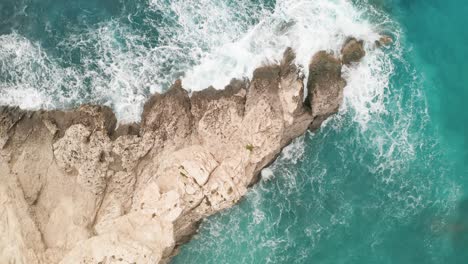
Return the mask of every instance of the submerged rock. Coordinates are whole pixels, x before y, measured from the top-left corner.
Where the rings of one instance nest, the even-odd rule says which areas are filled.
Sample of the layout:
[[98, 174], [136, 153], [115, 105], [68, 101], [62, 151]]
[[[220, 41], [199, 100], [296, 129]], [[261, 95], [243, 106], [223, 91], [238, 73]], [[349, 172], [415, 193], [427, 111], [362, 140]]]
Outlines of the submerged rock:
[[[191, 98], [179, 80], [165, 93], [153, 95], [145, 105], [140, 124], [123, 125], [115, 129], [116, 121], [112, 111], [105, 107], [86, 105], [71, 111], [26, 111], [11, 107], [0, 107], [0, 229], [5, 231], [0, 238], [0, 248], [10, 248], [0, 253], [0, 263], [112, 263], [118, 261], [129, 263], [166, 263], [177, 251], [179, 245], [186, 242], [195, 233], [200, 220], [236, 203], [245, 195], [248, 187], [257, 181], [261, 170], [276, 159], [282, 148], [309, 128], [317, 129], [324, 120], [338, 110], [342, 100], [345, 82], [341, 75], [341, 62], [331, 54], [322, 50], [314, 56], [309, 67], [308, 94], [305, 106], [303, 76], [299, 67], [295, 65], [295, 53], [287, 48], [280, 64], [264, 66], [255, 70], [252, 80], [234, 80], [223, 90], [208, 89], [193, 93]], [[350, 56], [349, 60], [355, 61], [357, 57]]]
[[379, 39], [375, 41], [375, 45], [378, 47], [386, 46], [390, 45], [393, 41], [393, 40], [390, 36], [386, 35], [381, 35]]

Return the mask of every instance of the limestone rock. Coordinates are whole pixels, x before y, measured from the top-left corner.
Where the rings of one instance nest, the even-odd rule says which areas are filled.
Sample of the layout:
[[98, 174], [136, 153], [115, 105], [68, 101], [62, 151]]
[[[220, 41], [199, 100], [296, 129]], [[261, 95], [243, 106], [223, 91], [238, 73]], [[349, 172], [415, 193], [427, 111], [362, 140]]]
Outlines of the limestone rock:
[[153, 95], [145, 104], [142, 116], [142, 128], [143, 133], [153, 131], [155, 131], [161, 135], [164, 140], [182, 140], [191, 133], [192, 116], [190, 111], [191, 105], [190, 99], [187, 91], [182, 88], [181, 80], [178, 80], [166, 93]]
[[[325, 51], [317, 53], [309, 66], [308, 95], [304, 106], [304, 75], [301, 67], [295, 64], [295, 53], [290, 49], [286, 49], [281, 63], [263, 66], [256, 69], [251, 80], [233, 80], [224, 90], [206, 89], [189, 95], [178, 80], [165, 94], [155, 94], [146, 102], [140, 124], [121, 125], [116, 129], [116, 118], [108, 107], [85, 105], [70, 111], [25, 111], [12, 107], [0, 107], [0, 247], [0, 259], [0, 263], [167, 263], [176, 253], [179, 245], [188, 241], [195, 232], [202, 219], [236, 203], [247, 193], [247, 188], [257, 181], [261, 170], [273, 161], [284, 147], [295, 138], [305, 133], [308, 127], [315, 130], [328, 117], [336, 112], [341, 104], [345, 82], [341, 75], [341, 61]], [[347, 52], [360, 43], [356, 41], [345, 45], [343, 52]], [[356, 61], [358, 56], [350, 55], [342, 55], [350, 61]]]

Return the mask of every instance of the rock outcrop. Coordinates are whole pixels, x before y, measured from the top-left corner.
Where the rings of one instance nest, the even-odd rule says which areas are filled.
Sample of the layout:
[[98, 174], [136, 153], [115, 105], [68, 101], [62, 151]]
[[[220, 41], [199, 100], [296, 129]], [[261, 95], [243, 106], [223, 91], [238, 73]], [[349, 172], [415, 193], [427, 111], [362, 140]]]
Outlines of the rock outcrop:
[[363, 46], [364, 44], [362, 40], [358, 40], [352, 37], [351, 37], [346, 40], [346, 41], [341, 51], [342, 55], [342, 60], [343, 64], [348, 65], [352, 64], [351, 63], [360, 61], [365, 55], [365, 51]]
[[165, 263], [176, 253], [179, 245], [188, 241], [203, 218], [235, 204], [245, 195], [248, 187], [257, 181], [260, 171], [275, 159], [283, 147], [310, 128], [315, 130], [328, 117], [337, 111], [342, 100], [345, 82], [341, 76], [341, 61], [325, 51], [317, 53], [312, 59], [308, 84], [308, 104], [304, 104], [303, 73], [294, 63], [295, 54], [288, 48], [280, 65], [269, 65], [256, 69], [251, 80], [233, 80], [224, 90], [206, 89], [189, 95], [178, 80], [166, 93], [153, 95], [145, 105], [141, 123], [116, 127], [116, 118], [109, 108], [86, 105], [70, 111], [26, 111], [13, 107], [0, 107], [0, 263]]
[[332, 54], [325, 51], [320, 51], [314, 55], [309, 66], [309, 76], [307, 84], [308, 94], [306, 102], [309, 106], [313, 117], [313, 121], [310, 125], [310, 129], [313, 130], [319, 128], [323, 121], [337, 112], [343, 99], [343, 90], [346, 85], [346, 81], [341, 76], [342, 65], [340, 60], [336, 58]]
[[379, 39], [375, 41], [376, 48], [377, 47], [387, 46], [390, 45], [393, 41], [392, 37], [391, 37], [387, 35], [381, 35]]

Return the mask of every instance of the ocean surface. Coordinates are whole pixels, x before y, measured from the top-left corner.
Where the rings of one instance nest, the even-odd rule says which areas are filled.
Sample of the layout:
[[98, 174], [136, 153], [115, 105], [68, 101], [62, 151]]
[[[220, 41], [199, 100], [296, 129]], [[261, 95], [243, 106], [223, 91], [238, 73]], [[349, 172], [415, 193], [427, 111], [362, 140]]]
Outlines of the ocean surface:
[[[262, 171], [262, 179], [237, 206], [206, 219], [191, 242], [181, 247], [179, 254], [171, 263], [379, 263], [468, 263], [468, 109], [468, 1], [455, 0], [216, 0], [0, 0], [0, 104], [19, 105], [26, 108], [69, 108], [85, 102], [100, 103], [112, 106], [121, 122], [138, 121], [143, 102], [151, 93], [164, 91], [175, 78], [182, 78], [186, 90], [199, 90], [211, 85], [220, 89], [233, 77], [249, 77], [256, 66], [279, 59], [287, 45], [296, 49], [299, 64], [306, 65], [313, 53], [321, 49], [337, 52], [348, 35], [365, 40], [367, 55], [360, 64], [344, 68], [343, 73], [348, 83], [341, 111], [315, 133], [308, 133], [286, 148], [276, 162]], [[394, 43], [385, 49], [372, 48], [380, 32], [392, 36]]]

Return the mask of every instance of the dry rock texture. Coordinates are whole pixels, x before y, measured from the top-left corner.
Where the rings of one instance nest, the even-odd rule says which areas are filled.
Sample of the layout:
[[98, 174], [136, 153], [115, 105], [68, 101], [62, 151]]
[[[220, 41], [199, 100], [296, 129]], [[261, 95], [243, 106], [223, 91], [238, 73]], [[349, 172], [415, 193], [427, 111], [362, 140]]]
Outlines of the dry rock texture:
[[233, 80], [224, 90], [206, 89], [189, 95], [178, 80], [165, 94], [156, 94], [145, 104], [141, 123], [120, 126], [116, 130], [116, 118], [108, 107], [85, 105], [71, 111], [25, 111], [12, 107], [0, 107], [0, 263], [71, 263], [167, 263], [176, 252], [179, 245], [186, 242], [196, 231], [198, 223], [205, 217], [235, 204], [258, 179], [259, 172], [270, 163], [290, 141], [306, 132], [308, 128], [316, 129], [328, 117], [337, 111], [342, 100], [345, 83], [341, 76], [341, 62], [325, 51], [317, 53], [310, 64], [309, 93], [308, 103], [304, 104], [303, 74], [294, 63], [295, 54], [288, 48], [281, 63], [256, 69], [251, 80]]

